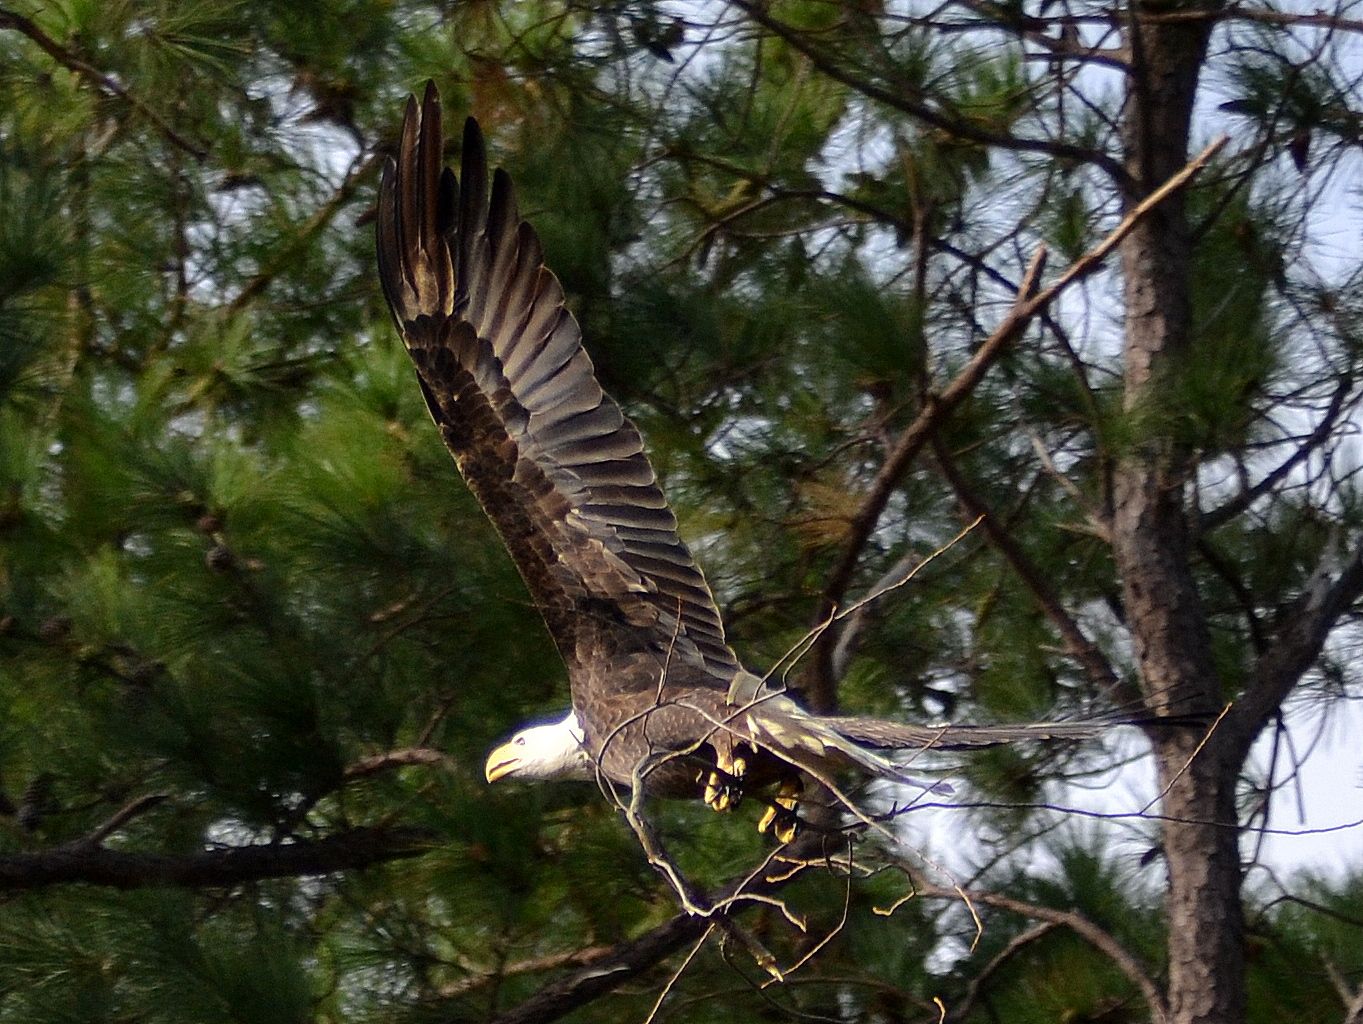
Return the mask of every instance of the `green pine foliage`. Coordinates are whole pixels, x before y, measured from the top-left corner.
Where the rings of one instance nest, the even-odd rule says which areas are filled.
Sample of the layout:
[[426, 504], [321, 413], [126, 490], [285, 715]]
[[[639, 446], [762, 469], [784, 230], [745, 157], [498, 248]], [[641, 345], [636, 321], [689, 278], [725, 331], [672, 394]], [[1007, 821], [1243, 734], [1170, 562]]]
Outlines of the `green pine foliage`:
[[[1096, 87], [1080, 109], [1058, 92], [1063, 74], [1011, 32], [1033, 8], [979, 5], [948, 29], [874, 4], [754, 4], [801, 35], [761, 36], [738, 7], [707, 15], [706, 5], [509, 3], [13, 0], [0, 6], [0, 1022], [413, 1022], [494, 1019], [597, 951], [671, 921], [679, 907], [614, 806], [591, 784], [486, 787], [484, 753], [516, 724], [566, 706], [564, 670], [514, 568], [436, 436], [377, 287], [372, 234], [375, 182], [408, 92], [432, 77], [444, 93], [453, 162], [464, 112], [479, 116], [583, 328], [601, 381], [634, 418], [746, 664], [763, 671], [804, 640], [892, 443], [999, 325], [1036, 244], [1052, 247], [1051, 278], [1116, 224], [1121, 197], [1091, 166], [988, 142], [1011, 134], [1108, 149], [1121, 98]], [[847, 713], [989, 722], [1128, 710], [1126, 694], [1096, 687], [1035, 597], [1040, 578], [1129, 685], [1134, 672], [1109, 545], [1095, 524], [1111, 506], [1112, 466], [1146, 444], [1196, 451], [1199, 515], [1283, 461], [1339, 395], [1329, 434], [1250, 511], [1192, 539], [1226, 699], [1238, 695], [1265, 633], [1304, 593], [1322, 556], [1361, 525], [1345, 433], [1360, 372], [1358, 262], [1332, 276], [1312, 267], [1314, 210], [1293, 176], [1316, 160], [1341, 174], [1358, 139], [1357, 95], [1340, 68], [1280, 61], [1274, 32], [1258, 25], [1259, 57], [1221, 47], [1222, 119], [1258, 134], [1186, 198], [1197, 226], [1191, 345], [1152, 404], [1125, 401], [1112, 269], [1067, 293], [1050, 326], [1030, 328], [900, 478], [848, 581], [851, 597], [900, 578], [987, 508], [1037, 573], [1031, 582], [978, 530], [865, 612], [841, 663], [836, 698]], [[1088, 751], [1031, 745], [950, 759], [960, 809], [912, 811], [951, 816], [951, 840], [918, 850], [890, 843], [901, 821], [854, 844], [833, 823], [827, 863], [709, 938], [574, 1011], [573, 1021], [646, 1020], [675, 972], [658, 1020], [938, 1020], [939, 1004], [964, 1021], [1149, 1020], [1133, 979], [1068, 928], [1037, 933], [1017, 914], [915, 892], [905, 870], [1085, 916], [1158, 976], [1164, 943], [1158, 837], [1056, 833], [1055, 783], [1103, 769]], [[1292, 900], [1255, 894], [1248, 978], [1253, 1021], [1339, 1018], [1339, 988], [1361, 983], [1358, 878], [1291, 880]], [[96, 849], [182, 860], [251, 846], [275, 851], [405, 828], [419, 847], [361, 868], [194, 884], [11, 886], [6, 865]], [[690, 803], [648, 809], [686, 877], [712, 892], [770, 855], [752, 800], [727, 817]], [[967, 835], [992, 862], [974, 879], [936, 871]], [[1357, 693], [1346, 650], [1325, 660], [1319, 699]], [[768, 987], [756, 952], [799, 970]], [[872, 811], [890, 811], [896, 793], [857, 791]], [[373, 758], [416, 748], [426, 757], [373, 768]]]

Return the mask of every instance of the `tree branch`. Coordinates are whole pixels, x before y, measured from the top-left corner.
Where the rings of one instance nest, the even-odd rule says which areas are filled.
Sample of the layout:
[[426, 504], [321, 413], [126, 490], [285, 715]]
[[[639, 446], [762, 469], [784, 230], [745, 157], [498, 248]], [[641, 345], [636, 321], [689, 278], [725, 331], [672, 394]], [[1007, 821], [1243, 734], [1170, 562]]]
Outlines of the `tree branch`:
[[113, 78], [80, 59], [45, 33], [37, 24], [22, 15], [0, 7], [0, 28], [10, 28], [25, 36], [57, 62], [104, 92], [118, 97], [155, 125], [171, 143], [187, 152], [201, 162], [207, 157], [207, 150], [187, 140], [156, 112], [134, 96]]
[[221, 888], [263, 879], [327, 874], [423, 855], [438, 838], [430, 830], [414, 828], [359, 828], [315, 840], [276, 845], [256, 845], [173, 854], [111, 850], [83, 840], [41, 851], [0, 855], [0, 891], [34, 890], [73, 882], [127, 889], [157, 886], [187, 888]]
[[1059, 926], [1056, 922], [1043, 921], [1015, 936], [971, 979], [961, 1000], [952, 1007], [945, 1020], [954, 1023], [968, 1019], [987, 980], [1026, 947], [1040, 940]]
[[570, 974], [548, 984], [521, 1003], [491, 1020], [487, 1024], [548, 1024], [632, 980], [695, 941], [716, 924], [723, 928], [732, 916], [751, 904], [736, 902], [744, 897], [767, 897], [812, 866], [822, 865], [822, 837], [812, 833], [801, 837], [787, 849], [782, 862], [796, 866], [769, 873], [765, 868], [749, 873], [725, 886], [719, 895], [705, 902], [717, 909], [705, 916], [682, 912], [637, 938], [618, 944]]
[[160, 792], [141, 796], [126, 804], [86, 837], [79, 841], [88, 846], [97, 846], [137, 816], [153, 808], [169, 798], [169, 793]]
[[1237, 494], [1218, 507], [1203, 514], [1196, 524], [1197, 533], [1203, 534], [1212, 531], [1234, 519], [1270, 490], [1331, 436], [1336, 426], [1346, 400], [1353, 387], [1353, 374], [1347, 370], [1341, 375], [1320, 422], [1306, 438], [1297, 445], [1286, 459], [1256, 483]]
[[541, 956], [502, 965], [498, 968], [471, 972], [470, 976], [455, 982], [440, 986], [436, 994], [443, 999], [456, 999], [512, 976], [539, 973], [570, 967], [582, 967], [608, 955], [612, 952], [612, 947], [602, 946], [591, 946], [585, 948]]
[[313, 213], [292, 238], [282, 243], [272, 259], [252, 277], [225, 308], [229, 316], [238, 314], [262, 294], [276, 278], [293, 264], [294, 257], [307, 246], [310, 241], [330, 223], [356, 191], [359, 185], [382, 158], [380, 154], [375, 154], [364, 160], [357, 160], [331, 199]]
[[344, 769], [343, 777], [346, 782], [376, 774], [390, 769], [415, 765], [453, 765], [453, 760], [448, 754], [436, 749], [418, 746], [391, 750], [363, 757], [353, 762]]
[[[852, 583], [857, 563], [903, 473], [940, 424], [973, 392], [989, 369], [1032, 320], [1072, 284], [1092, 274], [1104, 260], [1149, 213], [1187, 183], [1229, 140], [1224, 136], [1214, 142], [1131, 209], [1114, 230], [1072, 264], [1047, 288], [1035, 291], [1041, 266], [1037, 258], [1021, 283], [1017, 300], [1006, 316], [941, 393], [930, 396], [916, 419], [904, 429], [873, 481], [848, 528], [848, 538], [832, 571], [814, 622], [816, 626], [826, 621], [843, 601]], [[831, 653], [836, 637], [828, 629], [815, 645], [814, 677], [807, 694], [814, 709], [822, 712], [831, 707], [835, 680], [831, 671]]]
[[1109, 958], [1118, 969], [1140, 991], [1155, 1024], [1164, 1024], [1168, 1016], [1168, 1009], [1164, 993], [1137, 958], [1112, 935], [1076, 910], [1062, 910], [1028, 902], [998, 893], [988, 892], [965, 892], [952, 888], [915, 884], [915, 894], [926, 898], [957, 900], [964, 898], [970, 902], [1012, 912], [1027, 918], [1068, 928], [1087, 943]]
[[1009, 150], [1041, 153], [1099, 167], [1119, 183], [1127, 180], [1126, 172], [1119, 161], [1101, 151], [1046, 139], [1025, 138], [988, 130], [911, 98], [902, 92], [893, 91], [858, 77], [842, 66], [798, 29], [771, 16], [759, 0], [729, 0], [730, 4], [740, 9], [755, 22], [809, 59], [812, 65], [827, 76], [885, 105], [908, 114], [957, 138]]
[[[1170, 24], [1203, 22], [1242, 21], [1270, 25], [1277, 27], [1317, 27], [1332, 31], [1363, 32], [1363, 20], [1351, 19], [1328, 13], [1318, 8], [1313, 13], [1299, 13], [1275, 10], [1268, 7], [1249, 7], [1238, 3], [1223, 10], [1201, 10], [1167, 11], [1156, 13], [1141, 13], [1140, 21], [1155, 24]], [[1112, 17], [1104, 16], [1102, 20], [1112, 22]]]
[[937, 462], [945, 478], [970, 519], [981, 519], [984, 531], [990, 542], [1005, 559], [1060, 635], [1067, 652], [1082, 668], [1096, 690], [1105, 694], [1119, 694], [1122, 702], [1131, 703], [1139, 700], [1139, 693], [1132, 687], [1123, 685], [1105, 655], [1083, 632], [1068, 611], [1043, 571], [1031, 560], [1006, 527], [965, 480], [951, 453], [935, 435], [932, 443]]
[[699, 937], [715, 923], [712, 919], [681, 912], [663, 924], [635, 939], [615, 946], [609, 953], [591, 960], [574, 972], [543, 987], [523, 1002], [491, 1020], [487, 1024], [548, 1024], [637, 977]]
[[1333, 543], [1329, 544], [1309, 582], [1257, 661], [1253, 676], [1243, 695], [1231, 709], [1223, 726], [1237, 757], [1243, 758], [1261, 729], [1318, 657], [1330, 632], [1338, 620], [1363, 594], [1363, 550], [1355, 539], [1343, 549], [1353, 549], [1346, 563], [1339, 567], [1340, 552]]

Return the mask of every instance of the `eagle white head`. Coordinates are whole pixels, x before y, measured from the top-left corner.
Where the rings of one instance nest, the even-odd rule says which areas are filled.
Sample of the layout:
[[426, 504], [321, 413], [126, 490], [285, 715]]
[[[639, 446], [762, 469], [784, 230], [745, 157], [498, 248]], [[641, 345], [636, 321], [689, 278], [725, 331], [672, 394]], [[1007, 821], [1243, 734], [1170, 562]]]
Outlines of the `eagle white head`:
[[489, 753], [485, 766], [485, 777], [490, 784], [502, 778], [517, 778], [538, 781], [569, 779], [590, 780], [595, 775], [592, 763], [583, 745], [584, 735], [575, 712], [570, 710], [564, 719], [526, 728], [517, 732], [506, 742], [496, 747]]

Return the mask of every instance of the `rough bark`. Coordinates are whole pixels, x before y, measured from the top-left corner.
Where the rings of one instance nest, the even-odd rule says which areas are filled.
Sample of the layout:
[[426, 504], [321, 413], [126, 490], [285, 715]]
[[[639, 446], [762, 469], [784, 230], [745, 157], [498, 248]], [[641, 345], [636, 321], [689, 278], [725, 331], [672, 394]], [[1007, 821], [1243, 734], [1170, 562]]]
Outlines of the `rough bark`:
[[[1154, 714], [1217, 713], [1221, 698], [1207, 623], [1192, 571], [1185, 488], [1193, 467], [1192, 453], [1180, 445], [1160, 407], [1162, 384], [1190, 343], [1190, 234], [1182, 196], [1175, 196], [1138, 225], [1123, 244], [1125, 405], [1134, 427], [1114, 480], [1113, 544], [1127, 618], [1146, 701]], [[1241, 883], [1234, 800], [1239, 761], [1216, 736], [1193, 758], [1200, 737], [1177, 730], [1152, 734], [1164, 796], [1164, 845], [1168, 874], [1168, 1003], [1170, 1024], [1226, 1024], [1243, 1019], [1245, 1008]], [[1123, 134], [1130, 206], [1184, 162], [1195, 93], [1207, 43], [1206, 24], [1143, 24], [1132, 33], [1133, 78]]]

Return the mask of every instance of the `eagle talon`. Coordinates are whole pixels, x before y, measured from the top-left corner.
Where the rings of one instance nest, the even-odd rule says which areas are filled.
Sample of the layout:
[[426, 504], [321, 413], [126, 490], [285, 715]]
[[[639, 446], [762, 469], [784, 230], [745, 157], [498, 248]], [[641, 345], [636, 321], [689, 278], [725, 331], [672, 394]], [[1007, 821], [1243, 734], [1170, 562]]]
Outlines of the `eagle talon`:
[[767, 807], [757, 825], [759, 833], [765, 834], [770, 828], [774, 837], [781, 843], [790, 843], [799, 832], [800, 820], [792, 809], [781, 809], [774, 804]]
[[712, 771], [709, 775], [704, 791], [704, 802], [718, 812], [725, 812], [738, 805], [742, 796], [741, 790], [731, 784], [718, 772]]
[[783, 783], [764, 812], [758, 824], [758, 831], [764, 834], [770, 829], [777, 840], [782, 843], [789, 843], [794, 839], [799, 829], [800, 821], [797, 812], [801, 790], [800, 784], [788, 781]]

